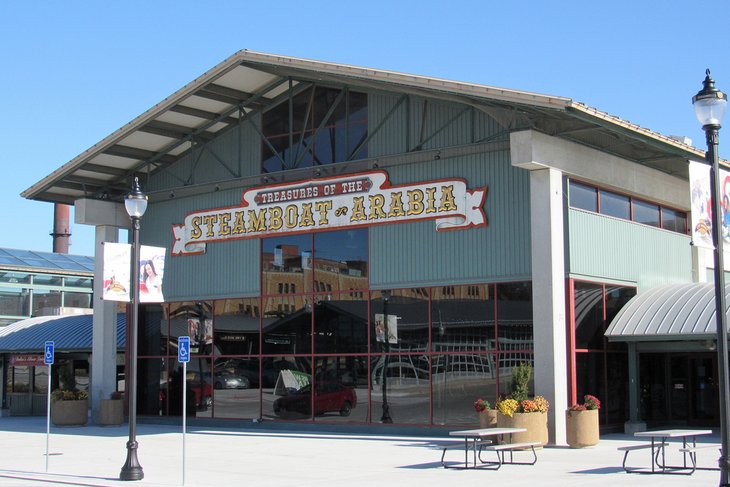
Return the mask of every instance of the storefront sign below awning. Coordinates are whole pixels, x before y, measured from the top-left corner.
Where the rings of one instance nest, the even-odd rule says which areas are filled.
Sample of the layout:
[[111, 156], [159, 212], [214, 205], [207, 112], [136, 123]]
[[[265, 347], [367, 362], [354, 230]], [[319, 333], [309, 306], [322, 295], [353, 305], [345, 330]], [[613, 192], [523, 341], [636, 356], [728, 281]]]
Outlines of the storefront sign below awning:
[[[716, 338], [716, 324], [714, 283], [686, 283], [653, 288], [634, 297], [623, 307], [611, 323], [605, 334], [610, 341], [636, 342], [640, 341], [711, 340]], [[726, 298], [730, 303], [730, 284], [725, 287]]]
[[43, 354], [26, 354], [24, 355], [14, 355], [10, 357], [10, 366], [45, 366]]

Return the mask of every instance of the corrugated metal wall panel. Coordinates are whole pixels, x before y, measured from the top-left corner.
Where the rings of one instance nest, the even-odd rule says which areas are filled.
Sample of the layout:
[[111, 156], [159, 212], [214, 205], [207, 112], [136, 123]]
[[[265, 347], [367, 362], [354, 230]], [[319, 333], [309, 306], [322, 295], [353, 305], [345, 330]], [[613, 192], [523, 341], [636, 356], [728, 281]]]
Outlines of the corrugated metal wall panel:
[[[144, 190], [153, 191], [171, 189], [182, 186], [186, 182], [190, 184], [198, 184], [260, 174], [261, 138], [249, 121], [243, 123], [223, 134], [218, 138], [207, 143], [205, 147], [201, 144], [197, 145], [193, 151], [165, 170], [157, 173], [146, 181]], [[259, 124], [260, 116], [252, 116], [253, 122]], [[224, 166], [218, 159], [224, 162]]]
[[[247, 188], [242, 187], [237, 189], [215, 192], [188, 198], [176, 198], [172, 200], [152, 203], [142, 221], [141, 239], [144, 244], [166, 247], [168, 251], [165, 273], [164, 293], [167, 301], [194, 298], [258, 295], [260, 283], [259, 272], [260, 246], [258, 239], [238, 240], [208, 245], [206, 253], [201, 255], [171, 257], [170, 252], [173, 237], [170, 222], [182, 223], [186, 214], [193, 211], [239, 204], [242, 192]], [[241, 171], [242, 176], [259, 174], [261, 141], [257, 132], [247, 123], [242, 123], [239, 140], [238, 129], [231, 130], [211, 143], [211, 150], [232, 169]], [[194, 170], [194, 184], [233, 178], [233, 176], [209, 152], [205, 151]], [[182, 186], [180, 180], [189, 177], [193, 159], [189, 156], [168, 170], [154, 175], [151, 182], [157, 188], [173, 189]]]
[[[182, 198], [163, 202], [152, 205], [143, 219], [141, 230], [141, 241], [148, 245], [162, 246], [168, 248], [164, 279], [164, 293], [166, 301], [182, 300], [190, 298], [199, 299], [210, 297], [242, 296], [257, 295], [260, 286], [259, 275], [260, 246], [258, 239], [238, 240], [208, 244], [205, 255], [171, 256], [170, 251], [173, 238], [169, 222], [182, 223], [186, 214], [196, 210], [229, 206], [239, 201], [243, 189], [211, 193], [191, 198]], [[165, 222], [159, 226], [153, 222]]]
[[373, 287], [425, 286], [452, 283], [489, 282], [528, 279], [530, 271], [529, 174], [525, 171], [511, 166], [508, 152], [502, 151], [433, 162], [388, 168], [393, 185], [452, 177], [460, 177], [467, 180], [469, 188], [488, 186], [485, 208], [488, 222], [488, 227], [447, 232], [437, 232], [433, 221], [388, 225], [370, 228], [371, 283]]
[[[403, 101], [373, 137], [368, 146], [368, 155], [372, 157], [406, 152], [405, 128], [407, 127], [407, 101]], [[373, 132], [380, 123], [399, 102], [400, 97], [381, 94], [369, 94], [368, 99], [369, 130]]]
[[659, 285], [692, 281], [692, 270], [690, 237], [672, 232], [571, 208], [568, 212], [569, 224], [569, 273], [576, 277], [610, 279], [637, 283], [640, 290]]

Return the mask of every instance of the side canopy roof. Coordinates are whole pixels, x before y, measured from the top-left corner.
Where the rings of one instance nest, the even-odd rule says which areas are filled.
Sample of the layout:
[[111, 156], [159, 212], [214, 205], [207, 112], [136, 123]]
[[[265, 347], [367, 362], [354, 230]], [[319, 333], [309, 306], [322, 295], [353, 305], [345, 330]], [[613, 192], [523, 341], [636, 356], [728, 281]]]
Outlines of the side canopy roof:
[[[714, 283], [690, 283], [655, 287], [634, 297], [621, 309], [608, 328], [605, 334], [610, 341], [659, 341], [682, 340], [710, 340], [716, 338], [716, 321], [714, 295]], [[726, 300], [730, 303], [730, 285], [726, 285], [725, 290]]]
[[[30, 318], [16, 322], [0, 329], [0, 353], [43, 353], [45, 341], [54, 341], [56, 350], [60, 352], [91, 352], [92, 344], [93, 314], [84, 314], [82, 315], [58, 316], [46, 316]], [[117, 349], [123, 351], [126, 343], [126, 315], [118, 312], [116, 325]]]
[[194, 143], [209, 141], [259, 111], [264, 111], [313, 85], [348, 87], [354, 90], [376, 90], [454, 102], [473, 107], [488, 114], [508, 131], [531, 129], [600, 149], [630, 160], [682, 177], [687, 177], [686, 159], [704, 160], [704, 152], [670, 138], [566, 98], [360, 67], [294, 58], [243, 50], [236, 53], [93, 146], [22, 193], [24, 198], [67, 204], [81, 198], [94, 198], [121, 201], [129, 189], [132, 175], [136, 173], [154, 173], [173, 165], [190, 151]]

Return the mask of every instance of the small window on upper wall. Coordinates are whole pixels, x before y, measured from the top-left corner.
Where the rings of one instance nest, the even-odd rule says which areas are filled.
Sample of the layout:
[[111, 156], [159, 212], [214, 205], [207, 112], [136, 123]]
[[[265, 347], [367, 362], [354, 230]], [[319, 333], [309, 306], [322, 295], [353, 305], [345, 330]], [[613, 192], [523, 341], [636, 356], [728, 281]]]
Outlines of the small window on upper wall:
[[597, 189], [574, 181], [570, 181], [569, 186], [569, 203], [572, 207], [586, 210], [594, 212], [598, 212], [597, 199]]
[[630, 220], [630, 208], [629, 197], [607, 191], [600, 191], [600, 213], [606, 215], [627, 220]]
[[632, 200], [633, 212], [633, 220], [640, 223], [656, 227], [660, 227], [660, 209], [658, 205], [638, 200]]
[[668, 230], [684, 234], [687, 233], [687, 217], [686, 213], [668, 208], [661, 208], [662, 220], [662, 228]]

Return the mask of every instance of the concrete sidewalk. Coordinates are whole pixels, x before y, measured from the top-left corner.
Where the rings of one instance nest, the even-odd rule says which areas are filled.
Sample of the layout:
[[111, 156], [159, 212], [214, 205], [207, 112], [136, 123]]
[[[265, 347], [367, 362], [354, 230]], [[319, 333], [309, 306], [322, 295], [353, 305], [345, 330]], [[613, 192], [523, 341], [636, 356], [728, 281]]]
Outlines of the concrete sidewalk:
[[[636, 485], [644, 487], [682, 485], [716, 485], [720, 479], [718, 471], [697, 471], [691, 476], [626, 474], [621, 468], [623, 454], [616, 447], [638, 442], [633, 438], [623, 435], [604, 436], [599, 445], [591, 449], [544, 448], [538, 452], [538, 463], [533, 466], [504, 465], [499, 471], [443, 469], [440, 465], [441, 450], [432, 444], [434, 437], [355, 435], [306, 432], [292, 424], [290, 430], [260, 424], [244, 429], [189, 426], [186, 441], [185, 486], [218, 486], [241, 485], [344, 487], [388, 485], [427, 487], [453, 485], [465, 486], [490, 484], [511, 487]], [[126, 457], [127, 425], [112, 427], [51, 428], [49, 466], [46, 474], [46, 421], [44, 417], [2, 417], [0, 423], [0, 486], [49, 486], [53, 485], [106, 486], [180, 486], [183, 481], [181, 426], [138, 424], [139, 460], [146, 476], [141, 482], [120, 482], [117, 477]], [[699, 451], [699, 465], [715, 466], [719, 455], [713, 448]], [[640, 450], [630, 454], [631, 465], [649, 464], [649, 450]], [[463, 460], [463, 451], [452, 451], [446, 457], [455, 463]], [[702, 442], [719, 443], [719, 436], [702, 438]]]

